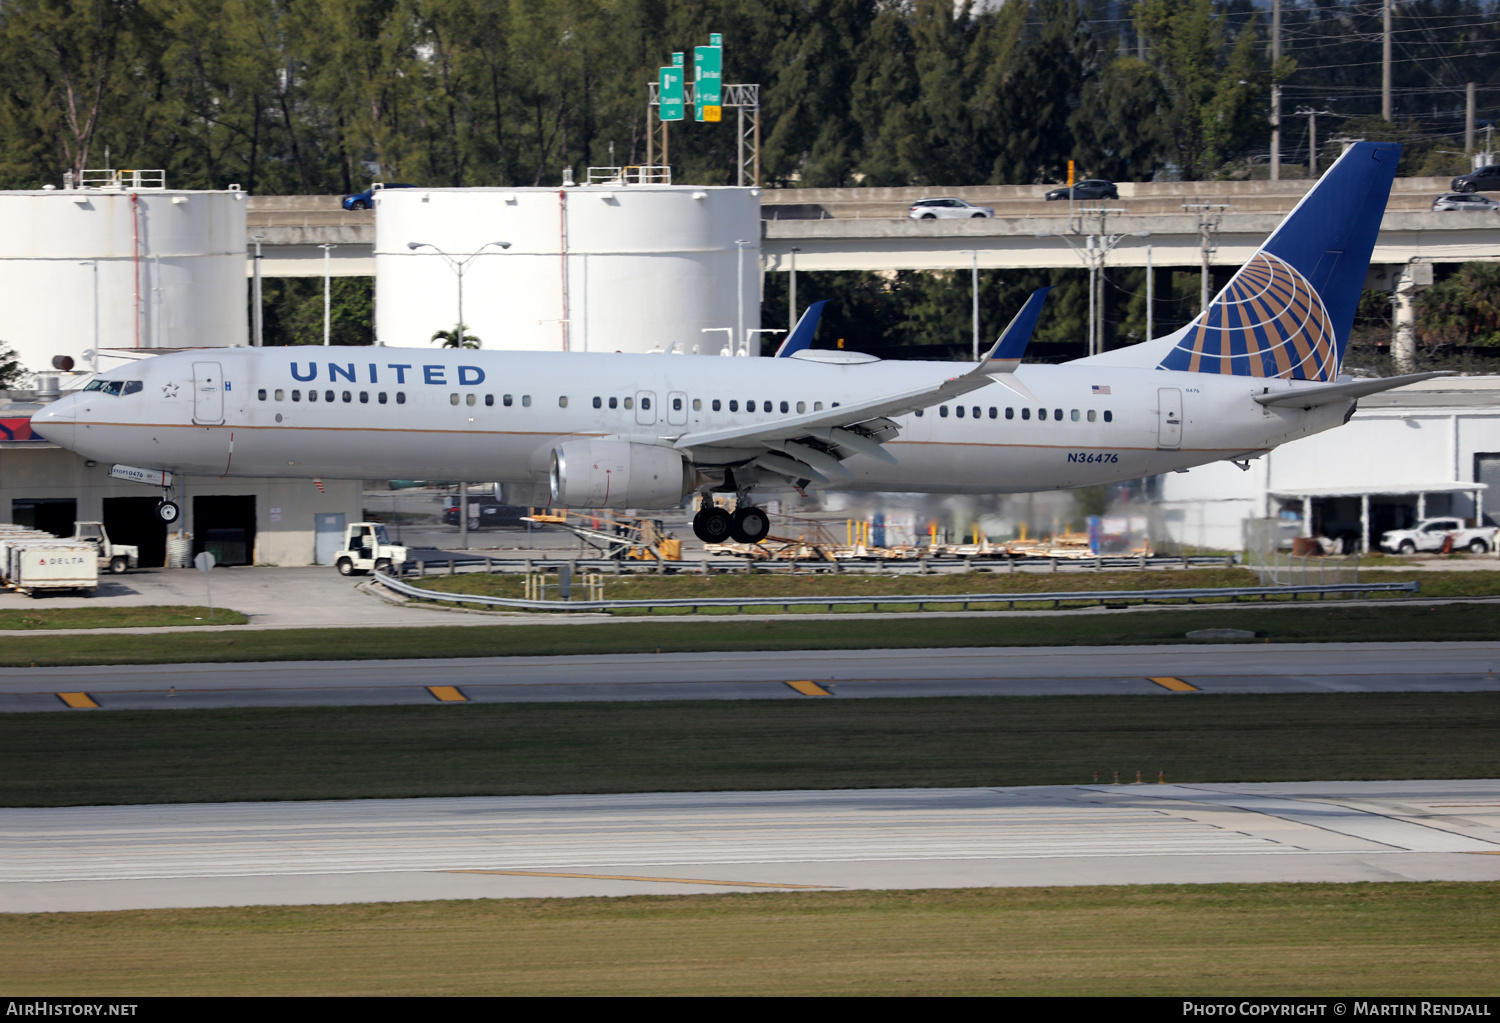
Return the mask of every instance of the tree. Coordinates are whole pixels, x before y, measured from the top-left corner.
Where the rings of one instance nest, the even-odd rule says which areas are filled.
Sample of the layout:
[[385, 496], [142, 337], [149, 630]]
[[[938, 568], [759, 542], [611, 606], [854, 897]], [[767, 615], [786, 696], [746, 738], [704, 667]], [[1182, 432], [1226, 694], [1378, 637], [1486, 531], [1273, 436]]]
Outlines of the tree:
[[0, 389], [10, 389], [16, 387], [26, 373], [26, 369], [20, 360], [18, 353], [12, 348], [8, 342], [0, 341]]
[[443, 340], [442, 348], [450, 348], [477, 349], [481, 347], [481, 341], [478, 337], [467, 333], [467, 325], [460, 325], [453, 329], [435, 331], [430, 340]]

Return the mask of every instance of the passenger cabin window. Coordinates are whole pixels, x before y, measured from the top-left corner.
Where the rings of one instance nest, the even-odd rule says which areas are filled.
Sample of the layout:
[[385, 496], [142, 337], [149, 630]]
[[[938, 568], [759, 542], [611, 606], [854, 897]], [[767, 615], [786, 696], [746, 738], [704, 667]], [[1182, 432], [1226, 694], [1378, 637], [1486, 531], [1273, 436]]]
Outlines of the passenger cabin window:
[[692, 408], [694, 412], [702, 412], [702, 399], [696, 398], [692, 400]]
[[1097, 418], [1096, 410], [1090, 409], [1087, 413], [1087, 422], [1095, 422]]
[[955, 414], [957, 418], [963, 418], [965, 414], [965, 407], [961, 406], [955, 406]]
[[523, 395], [521, 401], [522, 407], [531, 407], [531, 400], [532, 400], [530, 395]]
[[650, 410], [652, 406], [652, 399], [647, 396], [642, 396], [640, 400], [641, 402], [641, 408], [644, 410]]
[[365, 404], [369, 403], [369, 394], [365, 391], [360, 391], [359, 394], [359, 399], [360, 403]]
[[823, 402], [814, 402], [814, 411], [823, 411]]
[[729, 400], [729, 412], [738, 412], [738, 400]]
[[616, 409], [618, 406], [618, 399], [615, 397], [610, 397], [608, 401], [608, 407], [611, 409]]
[[299, 402], [301, 399], [301, 391], [297, 389], [293, 389], [291, 393], [291, 400], [294, 402]]
[[486, 407], [492, 407], [495, 403], [493, 394], [485, 394], [485, 403]]
[[568, 408], [568, 400], [567, 396], [560, 396], [558, 403], [560, 408]]
[[342, 391], [342, 401], [345, 403], [350, 403], [352, 400], [352, 395], [350, 391]]
[[672, 411], [683, 411], [683, 400], [679, 397], [672, 397]]
[[948, 406], [944, 405], [939, 407], [939, 411], [940, 417], [945, 418], [949, 416], [949, 410]]
[[267, 401], [268, 393], [266, 389], [258, 389], [258, 400], [263, 401]]
[[284, 400], [285, 396], [285, 391], [282, 389], [277, 389], [274, 393], [274, 399], [279, 402]]
[[789, 403], [784, 400], [779, 403], [780, 412], [784, 414], [789, 412]]
[[511, 407], [513, 403], [513, 397], [509, 394], [504, 394], [502, 400], [503, 407]]
[[335, 399], [335, 393], [332, 389], [324, 391], [324, 400], [328, 402], [333, 402]]
[[997, 407], [989, 407], [988, 413], [990, 419], [994, 419], [998, 418], [998, 411]]
[[1008, 420], [1014, 420], [1014, 407], [1007, 407], [1005, 411], [1005, 418]]
[[972, 408], [972, 417], [976, 419], [981, 417], [981, 408], [977, 406]]
[[378, 403], [382, 405], [387, 404], [387, 392], [378, 392], [377, 399]]
[[1063, 410], [1059, 408], [1054, 410], [1053, 417], [1055, 421], [1062, 421], [1064, 417]]
[[477, 404], [477, 395], [473, 393], [466, 394], [465, 402], [467, 406], [472, 407]]
[[595, 396], [592, 400], [592, 407], [596, 409], [602, 408], [602, 397]]
[[1112, 412], [1109, 410], [1105, 410], [1103, 413], [1103, 419], [1105, 423], [1112, 422]]
[[1076, 422], [1080, 420], [1080, 411], [1077, 409], [1072, 409], [1070, 415], [1072, 421]]
[[396, 392], [396, 404], [405, 404], [406, 400], [405, 392]]
[[1021, 408], [1021, 416], [1022, 420], [1029, 420], [1031, 417], [1031, 410], [1028, 408]]
[[318, 392], [315, 390], [308, 390], [308, 402], [316, 402], [318, 399]]
[[456, 406], [460, 403], [460, 395], [457, 393], [450, 393], [450, 404]]
[[745, 405], [746, 411], [752, 413], [756, 411], [756, 403], [752, 400], [747, 400]]
[[921, 417], [925, 414], [923, 409], [917, 409], [914, 416]]
[[626, 410], [630, 410], [634, 408], [634, 399], [630, 397], [626, 397], [623, 402], [623, 406]]

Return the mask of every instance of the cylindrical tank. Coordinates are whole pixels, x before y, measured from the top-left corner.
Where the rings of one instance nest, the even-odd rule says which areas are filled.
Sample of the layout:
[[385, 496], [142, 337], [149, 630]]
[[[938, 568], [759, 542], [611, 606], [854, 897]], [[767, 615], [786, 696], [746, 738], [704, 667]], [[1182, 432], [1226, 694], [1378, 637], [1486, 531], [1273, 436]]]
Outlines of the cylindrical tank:
[[671, 350], [684, 354], [720, 354], [732, 346], [758, 352], [760, 294], [760, 231], [759, 188], [653, 185], [594, 185], [559, 188], [467, 189], [391, 188], [376, 192], [376, 329], [380, 343], [395, 346], [440, 345], [433, 333], [455, 329], [459, 316], [486, 349], [640, 353]]
[[51, 371], [54, 356], [70, 356], [81, 371], [93, 367], [90, 350], [244, 345], [247, 341], [246, 219], [244, 193], [237, 191], [86, 189], [0, 192], [0, 339], [15, 347], [28, 371]]

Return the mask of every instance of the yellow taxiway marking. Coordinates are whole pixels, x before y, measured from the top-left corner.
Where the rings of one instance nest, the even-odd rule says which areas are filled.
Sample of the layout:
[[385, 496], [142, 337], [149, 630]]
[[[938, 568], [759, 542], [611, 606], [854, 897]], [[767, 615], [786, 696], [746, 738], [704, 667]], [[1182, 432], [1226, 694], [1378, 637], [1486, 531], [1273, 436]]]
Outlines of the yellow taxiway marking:
[[98, 704], [86, 692], [65, 692], [56, 694], [63, 703], [72, 708], [99, 708]]
[[812, 681], [787, 681], [786, 684], [801, 694], [809, 696], [830, 696], [834, 694]]
[[511, 870], [456, 869], [439, 872], [523, 876], [530, 876], [674, 883], [763, 888], [802, 889], [826, 889], [834, 886], [827, 886], [739, 881], [712, 880], [623, 875], [608, 875], [580, 873]]
[[455, 686], [427, 686], [428, 691], [437, 699], [444, 702], [467, 702], [468, 698]]
[[1180, 679], [1173, 677], [1149, 677], [1150, 681], [1172, 691], [1183, 692], [1199, 691], [1198, 687], [1189, 684]]

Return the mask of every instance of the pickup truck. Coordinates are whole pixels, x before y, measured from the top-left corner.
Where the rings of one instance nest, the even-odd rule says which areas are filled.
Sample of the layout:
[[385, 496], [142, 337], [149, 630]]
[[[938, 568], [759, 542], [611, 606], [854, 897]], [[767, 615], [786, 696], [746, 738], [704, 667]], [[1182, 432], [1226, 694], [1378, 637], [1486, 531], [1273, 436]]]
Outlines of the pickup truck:
[[1467, 551], [1478, 554], [1493, 550], [1498, 529], [1490, 526], [1469, 527], [1460, 519], [1449, 517], [1425, 519], [1409, 529], [1387, 531], [1381, 538], [1379, 547], [1393, 553], [1410, 554], [1420, 551]]

